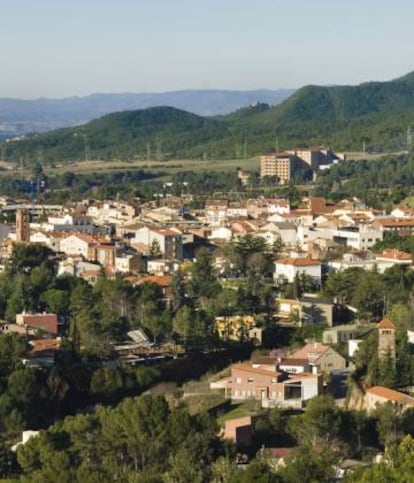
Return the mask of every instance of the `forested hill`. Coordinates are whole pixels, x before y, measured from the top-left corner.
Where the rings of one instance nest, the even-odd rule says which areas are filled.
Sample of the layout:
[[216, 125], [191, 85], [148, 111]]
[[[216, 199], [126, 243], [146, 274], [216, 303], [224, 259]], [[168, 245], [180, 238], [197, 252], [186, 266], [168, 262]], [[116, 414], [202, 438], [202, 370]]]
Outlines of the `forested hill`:
[[187, 151], [197, 144], [207, 143], [223, 134], [226, 129], [226, 124], [217, 120], [206, 118], [184, 111], [170, 107], [155, 107], [142, 110], [128, 111], [110, 114], [81, 126], [61, 129], [49, 133], [29, 135], [22, 140], [3, 143], [3, 154], [9, 160], [16, 160], [22, 157], [26, 160], [31, 158], [48, 162], [57, 161], [69, 161], [90, 158], [110, 159], [119, 157], [124, 158], [132, 157], [137, 154], [142, 157], [157, 158], [163, 158], [178, 155]]
[[1, 154], [6, 160], [15, 161], [21, 157], [26, 161], [58, 162], [85, 159], [139, 158], [144, 159], [197, 158], [203, 159], [240, 157], [241, 155], [252, 156], [276, 147], [282, 149], [298, 145], [329, 145], [338, 150], [359, 150], [364, 142], [367, 149], [378, 151], [406, 149], [407, 145], [407, 128], [414, 128], [414, 72], [393, 81], [364, 83], [358, 86], [337, 86], [329, 87], [307, 86], [294, 93], [291, 97], [274, 108], [264, 103], [241, 109], [229, 115], [212, 118], [201, 117], [172, 107], [161, 107], [111, 114], [80, 127], [64, 129], [41, 135], [34, 135], [20, 141], [5, 143], [1, 146]]

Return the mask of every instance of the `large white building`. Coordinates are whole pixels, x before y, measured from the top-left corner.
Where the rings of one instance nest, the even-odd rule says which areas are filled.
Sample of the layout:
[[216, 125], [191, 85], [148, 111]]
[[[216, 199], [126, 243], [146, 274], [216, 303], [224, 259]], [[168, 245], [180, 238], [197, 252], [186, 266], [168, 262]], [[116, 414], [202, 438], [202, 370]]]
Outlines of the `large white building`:
[[336, 229], [332, 231], [333, 240], [348, 247], [358, 250], [367, 250], [373, 247], [378, 242], [383, 240], [383, 231], [370, 225], [359, 225], [357, 226], [350, 226]]

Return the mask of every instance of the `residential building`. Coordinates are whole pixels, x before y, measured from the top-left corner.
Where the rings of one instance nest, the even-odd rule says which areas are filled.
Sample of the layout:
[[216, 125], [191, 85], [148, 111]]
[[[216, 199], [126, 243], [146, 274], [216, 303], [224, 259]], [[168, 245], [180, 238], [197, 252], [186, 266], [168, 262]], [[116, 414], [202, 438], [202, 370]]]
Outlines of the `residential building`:
[[307, 275], [315, 286], [320, 286], [322, 279], [322, 267], [320, 262], [307, 258], [294, 258], [290, 257], [290, 258], [279, 259], [274, 262], [274, 278], [277, 283], [293, 283], [296, 276]]
[[383, 240], [383, 231], [373, 224], [371, 225], [365, 225], [349, 226], [336, 229], [338, 230], [333, 230], [332, 235], [334, 241], [342, 245], [359, 250], [367, 250], [373, 247], [378, 242]]
[[27, 327], [31, 327], [33, 328], [40, 329], [52, 335], [56, 336], [58, 333], [58, 318], [56, 314], [50, 314], [46, 313], [38, 314], [33, 314], [22, 312], [24, 313], [16, 314], [16, 324]]
[[307, 359], [312, 368], [318, 372], [330, 372], [336, 370], [344, 369], [346, 366], [346, 359], [328, 345], [323, 344], [319, 342], [310, 342], [300, 349], [289, 355], [289, 357], [296, 359]]
[[360, 337], [365, 335], [373, 329], [372, 325], [347, 324], [343, 325], [340, 325], [324, 330], [322, 339], [324, 344], [333, 344], [348, 343], [348, 341], [356, 339], [359, 340]]
[[295, 173], [304, 163], [292, 153], [288, 152], [275, 152], [273, 153], [268, 153], [260, 156], [261, 172], [261, 177], [271, 176], [272, 177], [277, 177], [280, 184], [288, 184], [293, 177]]
[[205, 204], [205, 219], [206, 223], [215, 226], [222, 224], [223, 222], [227, 220], [228, 216], [229, 200], [207, 200]]
[[375, 386], [367, 389], [364, 398], [364, 409], [369, 412], [374, 411], [377, 407], [379, 405], [387, 403], [390, 403], [399, 410], [402, 411], [414, 407], [414, 398], [407, 395], [407, 394], [381, 386]]
[[226, 382], [226, 395], [234, 400], [242, 400], [251, 399], [261, 401], [262, 407], [272, 407], [276, 406], [301, 408], [305, 402], [313, 397], [322, 393], [322, 375], [318, 374], [306, 373], [294, 375], [289, 377], [274, 369], [267, 369], [259, 367], [253, 367], [247, 364], [236, 364], [231, 367], [231, 379]]
[[414, 233], [414, 218], [402, 218], [386, 217], [381, 218], [377, 218], [374, 222], [373, 220], [372, 226], [377, 228], [383, 232], [393, 232], [397, 233], [401, 235], [410, 235]]
[[182, 234], [180, 230], [176, 229], [169, 229], [152, 226], [144, 226], [136, 231], [133, 239], [131, 239], [131, 245], [133, 246], [136, 244], [146, 246], [148, 250], [151, 250], [152, 246], [157, 245], [162, 255], [168, 258], [180, 260], [183, 258], [183, 251]]

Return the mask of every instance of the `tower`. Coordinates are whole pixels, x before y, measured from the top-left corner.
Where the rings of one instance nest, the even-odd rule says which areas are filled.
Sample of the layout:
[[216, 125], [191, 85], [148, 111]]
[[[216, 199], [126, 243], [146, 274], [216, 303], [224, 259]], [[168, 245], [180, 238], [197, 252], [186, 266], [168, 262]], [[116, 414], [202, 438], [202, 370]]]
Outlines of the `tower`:
[[383, 360], [390, 355], [393, 360], [396, 361], [396, 355], [395, 332], [395, 327], [393, 323], [388, 319], [384, 319], [379, 323], [377, 324], [378, 334], [378, 358]]
[[30, 233], [29, 216], [27, 211], [22, 209], [18, 209], [16, 213], [16, 242], [28, 242], [30, 239]]

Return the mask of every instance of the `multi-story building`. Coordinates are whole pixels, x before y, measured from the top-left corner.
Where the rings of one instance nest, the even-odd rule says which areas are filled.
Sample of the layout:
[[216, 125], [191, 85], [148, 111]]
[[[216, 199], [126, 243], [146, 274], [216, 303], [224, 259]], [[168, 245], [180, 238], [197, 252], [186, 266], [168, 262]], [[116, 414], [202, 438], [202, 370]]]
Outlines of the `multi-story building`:
[[345, 160], [345, 156], [341, 154], [335, 154], [330, 148], [326, 149], [322, 148], [298, 148], [296, 149], [288, 150], [281, 152], [276, 152], [264, 154], [260, 157], [261, 167], [261, 177], [270, 176], [274, 176], [278, 177], [281, 184], [285, 184], [289, 182], [298, 169], [308, 169], [314, 172], [319, 169], [326, 168], [337, 162]]
[[261, 177], [272, 176], [277, 177], [280, 184], [286, 184], [290, 182], [299, 164], [296, 156], [286, 152], [278, 152], [274, 153], [270, 153], [260, 156], [261, 168]]
[[305, 373], [289, 376], [277, 370], [276, 365], [272, 368], [268, 367], [255, 367], [245, 364], [236, 364], [231, 367], [231, 378], [227, 381], [225, 386], [226, 396], [234, 400], [242, 400], [251, 399], [261, 401], [262, 407], [270, 407], [274, 406], [287, 407], [302, 407], [304, 402], [322, 393], [322, 374]]
[[174, 229], [164, 229], [152, 226], [144, 226], [135, 232], [135, 237], [131, 241], [132, 245], [137, 244], [146, 246], [149, 251], [155, 242], [157, 244], [162, 255], [168, 258], [175, 259], [182, 259], [183, 257], [182, 233], [178, 230]]
[[332, 231], [332, 237], [334, 241], [342, 245], [359, 250], [366, 250], [372, 248], [375, 244], [383, 239], [383, 231], [373, 225], [360, 225], [343, 227]]

